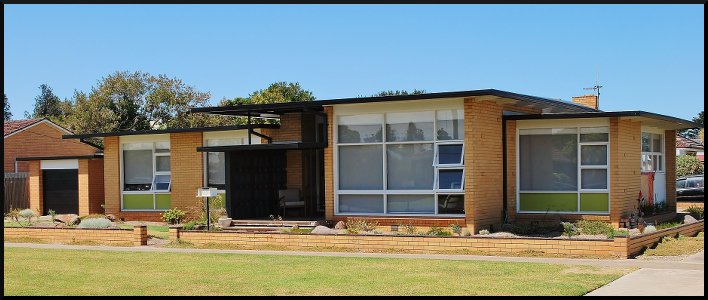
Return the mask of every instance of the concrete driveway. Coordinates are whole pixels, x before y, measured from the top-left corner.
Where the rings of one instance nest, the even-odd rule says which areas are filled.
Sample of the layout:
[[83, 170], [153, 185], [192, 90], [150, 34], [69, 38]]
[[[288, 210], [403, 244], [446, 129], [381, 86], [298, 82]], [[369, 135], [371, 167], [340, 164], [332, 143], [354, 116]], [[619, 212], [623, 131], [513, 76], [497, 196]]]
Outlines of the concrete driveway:
[[[676, 264], [676, 269], [663, 269], [643, 268], [622, 277], [598, 289], [587, 294], [587, 296], [697, 296], [704, 296], [704, 270], [691, 270], [682, 268], [680, 264]], [[704, 264], [704, 252], [702, 251], [681, 261]]]

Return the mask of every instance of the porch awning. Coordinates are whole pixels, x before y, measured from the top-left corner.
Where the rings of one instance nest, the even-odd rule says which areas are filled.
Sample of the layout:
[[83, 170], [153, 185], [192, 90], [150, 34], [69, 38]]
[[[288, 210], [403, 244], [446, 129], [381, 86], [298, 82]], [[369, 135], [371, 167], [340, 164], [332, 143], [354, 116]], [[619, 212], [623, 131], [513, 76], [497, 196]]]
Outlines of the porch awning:
[[197, 147], [197, 152], [219, 152], [242, 151], [267, 150], [292, 150], [315, 149], [323, 149], [327, 146], [323, 144], [314, 143], [292, 142], [272, 142], [274, 143], [261, 144], [218, 146], [211, 146]]

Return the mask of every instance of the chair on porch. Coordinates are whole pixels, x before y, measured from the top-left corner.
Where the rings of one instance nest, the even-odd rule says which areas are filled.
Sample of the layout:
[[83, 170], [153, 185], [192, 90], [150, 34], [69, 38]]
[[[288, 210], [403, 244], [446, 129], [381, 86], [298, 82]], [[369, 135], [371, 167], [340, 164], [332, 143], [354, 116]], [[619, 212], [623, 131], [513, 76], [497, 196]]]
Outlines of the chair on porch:
[[[290, 209], [304, 210], [305, 206], [305, 201], [301, 199], [300, 190], [298, 189], [282, 189], [278, 191], [279, 197], [279, 207], [282, 211], [282, 215], [285, 219], [286, 215], [286, 211]], [[304, 216], [304, 213], [299, 216]]]

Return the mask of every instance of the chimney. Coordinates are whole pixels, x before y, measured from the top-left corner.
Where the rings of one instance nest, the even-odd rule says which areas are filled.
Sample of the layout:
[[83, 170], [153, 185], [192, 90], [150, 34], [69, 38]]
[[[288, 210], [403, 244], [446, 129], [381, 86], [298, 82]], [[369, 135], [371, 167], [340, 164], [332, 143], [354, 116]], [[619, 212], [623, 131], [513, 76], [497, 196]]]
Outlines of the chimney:
[[588, 107], [595, 109], [599, 109], [598, 97], [595, 95], [589, 94], [582, 96], [572, 97], [572, 101], [573, 103]]

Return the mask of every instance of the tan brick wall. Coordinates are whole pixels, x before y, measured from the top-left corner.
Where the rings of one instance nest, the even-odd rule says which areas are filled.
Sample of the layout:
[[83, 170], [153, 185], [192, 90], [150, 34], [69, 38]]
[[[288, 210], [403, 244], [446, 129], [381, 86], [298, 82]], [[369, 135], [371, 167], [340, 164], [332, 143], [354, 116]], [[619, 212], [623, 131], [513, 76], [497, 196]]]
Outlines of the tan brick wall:
[[170, 134], [171, 170], [171, 207], [180, 209], [186, 212], [190, 211], [201, 199], [195, 196], [197, 189], [202, 186], [203, 176], [203, 154], [195, 149], [201, 146], [203, 142], [202, 132], [185, 132], [183, 133], [174, 133]]
[[506, 123], [506, 148], [507, 158], [506, 156], [507, 166], [507, 222], [513, 222], [516, 218], [516, 175], [517, 177], [516, 168], [516, 120], [508, 120]]
[[[62, 156], [74, 156], [91, 155], [96, 153], [97, 149], [76, 139], [62, 139], [63, 132], [52, 126], [45, 123], [41, 123], [17, 133], [5, 139], [4, 140], [4, 172], [14, 172], [15, 160], [18, 157], [39, 157]], [[28, 172], [28, 163], [18, 163], [19, 172]]]
[[335, 248], [344, 251], [370, 252], [391, 251], [398, 251], [414, 253], [461, 253], [478, 251], [492, 253], [510, 253], [526, 251], [533, 251], [551, 254], [569, 255], [614, 256], [614, 243], [610, 240], [579, 240], [527, 238], [455, 237], [430, 237], [381, 235], [377, 236], [355, 235], [323, 235], [301, 234], [271, 233], [246, 233], [224, 232], [180, 231], [179, 236], [181, 240], [190, 242], [196, 245], [202, 245], [212, 243], [230, 244], [245, 249], [260, 249], [270, 247], [282, 247], [291, 250], [303, 250]]
[[36, 212], [43, 213], [43, 199], [42, 182], [41, 161], [29, 161], [29, 196], [30, 208]]
[[120, 185], [120, 158], [119, 137], [104, 137], [104, 156], [103, 160], [104, 166], [104, 189], [105, 211], [106, 214], [120, 215], [121, 200]]
[[334, 153], [333, 138], [333, 125], [334, 121], [333, 116], [334, 114], [333, 107], [329, 106], [324, 108], [324, 110], [327, 115], [327, 138], [328, 144], [324, 151], [324, 164], [325, 172], [324, 176], [325, 192], [325, 218], [331, 221], [334, 217], [334, 197], [335, 199], [334, 191], [335, 189], [334, 184], [333, 151]]
[[675, 141], [676, 131], [672, 130], [667, 130], [664, 135], [665, 145], [665, 164], [666, 186], [666, 200], [669, 207], [670, 211], [676, 211], [677, 206], [676, 195], [676, 146]]
[[648, 248], [652, 248], [661, 241], [663, 237], [674, 237], [678, 235], [689, 236], [694, 236], [700, 232], [704, 232], [704, 220], [701, 221], [658, 231], [633, 237], [630, 238], [627, 245], [628, 250], [627, 253], [627, 257], [632, 257], [638, 255]]
[[4, 228], [4, 240], [9, 241], [16, 239], [34, 239], [49, 243], [95, 242], [108, 245], [134, 246], [147, 245], [147, 238], [146, 227], [142, 226], [145, 230], [145, 237], [144, 241], [139, 234], [143, 232], [136, 232], [138, 227], [134, 227], [137, 229], [87, 229], [69, 228], [35, 227], [13, 228], [7, 227]]
[[89, 193], [90, 186], [89, 161], [86, 159], [78, 159], [78, 199], [79, 209], [78, 214], [81, 216], [88, 215], [90, 210], [90, 191]]
[[493, 101], [477, 101], [473, 98], [468, 98], [464, 100], [465, 127], [465, 206], [467, 227], [473, 232], [493, 226], [497, 231], [500, 227], [502, 222], [503, 197], [502, 186], [503, 163], [502, 158], [502, 106]]
[[638, 194], [640, 190], [641, 180], [640, 174], [641, 170], [641, 123], [630, 120], [624, 120], [614, 117], [610, 119], [610, 222], [615, 227], [619, 227], [620, 218], [636, 209]]
[[598, 99], [596, 95], [583, 95], [585, 96], [572, 97], [572, 101], [573, 103], [596, 109], [600, 108], [599, 107], [599, 104]]

